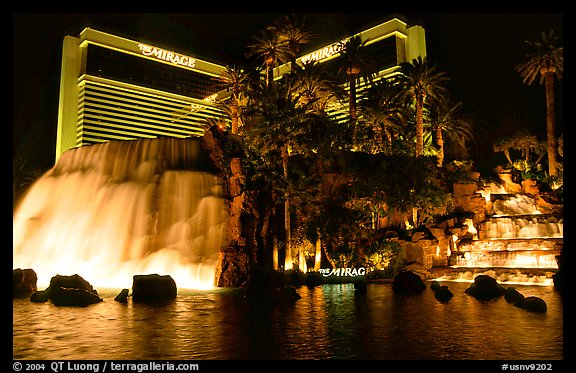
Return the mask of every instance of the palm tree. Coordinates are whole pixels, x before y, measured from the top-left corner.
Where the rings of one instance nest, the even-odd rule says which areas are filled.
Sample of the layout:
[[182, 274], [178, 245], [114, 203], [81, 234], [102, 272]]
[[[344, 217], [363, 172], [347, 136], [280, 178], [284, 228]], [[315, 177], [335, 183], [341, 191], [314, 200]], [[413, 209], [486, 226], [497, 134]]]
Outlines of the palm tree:
[[339, 74], [345, 73], [349, 86], [349, 110], [350, 116], [353, 122], [357, 119], [356, 101], [357, 101], [356, 85], [359, 80], [372, 81], [375, 74], [375, 64], [373, 60], [367, 53], [365, 47], [368, 39], [363, 41], [359, 36], [353, 36], [345, 42], [341, 53]]
[[287, 43], [283, 40], [278, 32], [273, 27], [269, 27], [261, 31], [260, 35], [254, 37], [255, 41], [251, 44], [248, 47], [247, 57], [251, 57], [262, 58], [264, 62], [266, 80], [266, 85], [267, 87], [271, 86], [274, 78], [273, 71], [279, 60], [285, 59], [289, 52], [287, 49]]
[[555, 119], [554, 104], [555, 106], [554, 89], [554, 76], [561, 80], [563, 73], [563, 47], [557, 44], [558, 40], [552, 29], [547, 35], [544, 31], [540, 40], [532, 42], [524, 41], [531, 47], [531, 51], [526, 54], [526, 60], [515, 67], [516, 72], [523, 78], [523, 83], [530, 85], [539, 77], [539, 84], [545, 84], [546, 107], [547, 145], [549, 176], [557, 176], [556, 147]]
[[283, 180], [276, 181], [282, 185], [277, 188], [283, 190], [284, 205], [285, 249], [286, 253], [284, 270], [291, 270], [293, 265], [291, 253], [290, 236], [290, 193], [288, 176], [290, 149], [294, 144], [295, 140], [304, 129], [310, 112], [311, 104], [302, 104], [301, 94], [297, 93], [294, 80], [289, 77], [285, 77], [276, 84], [268, 86], [257, 85], [250, 91], [252, 102], [250, 123], [246, 125], [247, 137], [260, 152], [264, 159], [275, 158], [281, 158]]
[[399, 73], [397, 77], [398, 81], [402, 86], [407, 96], [415, 106], [416, 145], [415, 153], [416, 157], [422, 156], [424, 147], [423, 138], [424, 133], [423, 128], [423, 119], [424, 105], [427, 100], [434, 101], [441, 101], [447, 93], [446, 83], [449, 79], [445, 73], [436, 71], [436, 66], [432, 65], [427, 58], [419, 56], [411, 62], [405, 62], [400, 64]]
[[467, 142], [474, 140], [473, 129], [473, 125], [470, 119], [465, 116], [461, 113], [462, 106], [462, 102], [453, 103], [449, 100], [435, 104], [430, 107], [428, 113], [431, 126], [434, 132], [436, 144], [438, 147], [436, 154], [438, 167], [442, 167], [444, 159], [445, 140], [454, 146], [465, 150]]
[[290, 62], [291, 72], [296, 70], [297, 66], [295, 61], [297, 56], [300, 54], [302, 46], [311, 42], [313, 38], [313, 34], [305, 29], [303, 20], [299, 20], [293, 16], [288, 16], [286, 15], [276, 21], [274, 26], [269, 28], [278, 32], [280, 37], [280, 42], [285, 44], [282, 49], [282, 52], [280, 56], [281, 59], [288, 59], [283, 62]]
[[332, 81], [327, 74], [327, 71], [316, 61], [312, 60], [303, 64], [302, 68], [294, 73], [294, 77], [297, 89], [300, 94], [303, 102], [312, 104], [312, 109], [319, 114], [325, 114], [329, 106], [335, 105], [346, 99], [346, 93], [345, 89]]
[[241, 110], [241, 100], [246, 90], [248, 82], [248, 75], [241, 68], [226, 66], [226, 70], [222, 71], [220, 77], [220, 82], [224, 84], [224, 88], [231, 93], [230, 102], [231, 130], [233, 134], [239, 134], [239, 128], [242, 124], [240, 112]]
[[[363, 122], [367, 124], [374, 135], [375, 145], [376, 152], [383, 151], [390, 154], [393, 139], [398, 133], [398, 131], [404, 123], [405, 109], [405, 102], [401, 86], [388, 79], [383, 79], [376, 82], [369, 88], [365, 100], [360, 103], [360, 111], [362, 115]], [[386, 143], [384, 144], [382, 135], [386, 136]]]

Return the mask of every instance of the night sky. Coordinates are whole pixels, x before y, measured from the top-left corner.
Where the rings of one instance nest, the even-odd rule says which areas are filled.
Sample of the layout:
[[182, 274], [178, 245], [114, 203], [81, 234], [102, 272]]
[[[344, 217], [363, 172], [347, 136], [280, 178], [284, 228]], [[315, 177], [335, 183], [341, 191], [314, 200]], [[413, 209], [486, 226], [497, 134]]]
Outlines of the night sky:
[[[24, 156], [29, 163], [45, 170], [53, 165], [56, 135], [62, 40], [67, 35], [77, 36], [86, 26], [221, 64], [242, 65], [249, 61], [243, 56], [253, 37], [279, 17], [279, 13], [13, 13], [13, 156]], [[449, 89], [455, 98], [462, 101], [467, 111], [483, 121], [477, 136], [488, 150], [492, 138], [512, 134], [519, 128], [524, 128], [541, 138], [545, 139], [545, 111], [544, 88], [537, 84], [529, 86], [523, 84], [514, 67], [523, 60], [526, 49], [525, 40], [537, 40], [542, 32], [553, 29], [563, 42], [563, 13], [374, 13], [301, 13], [306, 24], [317, 36], [315, 44], [306, 47], [312, 50], [397, 16], [410, 25], [419, 24], [425, 28], [428, 58], [450, 77]], [[556, 81], [557, 129], [561, 133], [563, 125], [563, 108], [562, 81]]]

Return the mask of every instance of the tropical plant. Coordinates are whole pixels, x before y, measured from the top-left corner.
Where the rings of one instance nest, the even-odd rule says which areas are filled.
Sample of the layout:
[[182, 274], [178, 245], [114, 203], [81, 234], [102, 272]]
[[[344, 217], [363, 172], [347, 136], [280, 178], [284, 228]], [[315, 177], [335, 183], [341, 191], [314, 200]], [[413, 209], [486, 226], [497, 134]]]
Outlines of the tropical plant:
[[241, 115], [243, 98], [245, 94], [249, 80], [249, 76], [239, 67], [226, 66], [226, 70], [222, 71], [219, 78], [220, 82], [225, 86], [222, 88], [230, 92], [229, 106], [231, 121], [231, 131], [234, 135], [239, 133], [239, 129], [242, 125], [242, 113]]
[[260, 83], [250, 91], [252, 102], [249, 114], [250, 120], [245, 124], [246, 137], [259, 152], [264, 159], [281, 159], [284, 208], [284, 216], [286, 261], [285, 270], [292, 269], [290, 238], [290, 195], [288, 174], [289, 170], [289, 160], [291, 148], [295, 146], [295, 140], [305, 129], [309, 120], [311, 103], [302, 105], [301, 95], [296, 91], [294, 79], [285, 76], [272, 86], [267, 86]]
[[372, 86], [368, 89], [365, 99], [359, 103], [359, 107], [361, 115], [361, 122], [364, 126], [366, 150], [372, 153], [384, 152], [386, 154], [391, 154], [393, 138], [397, 138], [405, 122], [406, 110], [405, 100], [403, 94], [402, 87], [389, 79], [382, 79], [374, 82]]
[[405, 266], [405, 261], [401, 255], [401, 247], [398, 242], [389, 240], [385, 240], [381, 241], [375, 241], [369, 248], [366, 256], [367, 262], [367, 266], [370, 270], [369, 278], [394, 278]]
[[345, 42], [339, 58], [340, 66], [338, 73], [347, 77], [349, 89], [349, 114], [354, 123], [357, 118], [357, 112], [356, 108], [357, 96], [356, 90], [357, 82], [363, 80], [370, 83], [373, 79], [375, 74], [375, 62], [367, 52], [366, 45], [369, 40], [362, 40], [360, 36], [353, 36]]
[[558, 39], [552, 30], [548, 33], [542, 32], [540, 40], [524, 42], [532, 49], [526, 55], [526, 60], [515, 67], [516, 72], [522, 77], [524, 83], [530, 85], [539, 77], [539, 83], [545, 85], [546, 105], [546, 119], [548, 170], [550, 176], [556, 176], [558, 172], [556, 153], [556, 139], [555, 116], [554, 78], [562, 79], [563, 71], [563, 47], [558, 44]]
[[290, 62], [290, 67], [292, 72], [297, 70], [296, 58], [300, 53], [303, 45], [309, 44], [313, 38], [313, 34], [309, 31], [305, 29], [304, 20], [298, 18], [294, 15], [285, 15], [276, 20], [274, 25], [269, 27], [269, 30], [278, 32], [280, 38], [279, 41], [285, 44], [279, 57], [286, 63]]
[[265, 77], [266, 87], [271, 86], [274, 80], [274, 69], [277, 65], [279, 60], [284, 60], [289, 59], [291, 55], [284, 40], [282, 40], [280, 35], [274, 28], [268, 27], [260, 32], [260, 34], [254, 37], [254, 42], [248, 45], [247, 57], [262, 59], [265, 70]]
[[436, 154], [438, 167], [443, 167], [445, 156], [445, 143], [449, 144], [453, 147], [459, 149], [462, 154], [467, 147], [468, 143], [474, 140], [473, 124], [471, 120], [462, 114], [462, 102], [458, 102], [454, 103], [449, 100], [441, 101], [429, 106], [427, 113], [428, 119], [434, 133], [434, 139], [438, 148]]
[[419, 57], [409, 62], [400, 63], [399, 73], [396, 77], [403, 88], [406, 96], [414, 104], [415, 110], [416, 144], [415, 153], [416, 157], [422, 156], [424, 149], [424, 123], [423, 125], [424, 106], [427, 101], [437, 102], [445, 99], [448, 92], [446, 85], [449, 79], [445, 72], [436, 72], [436, 66], [431, 63], [426, 57]]

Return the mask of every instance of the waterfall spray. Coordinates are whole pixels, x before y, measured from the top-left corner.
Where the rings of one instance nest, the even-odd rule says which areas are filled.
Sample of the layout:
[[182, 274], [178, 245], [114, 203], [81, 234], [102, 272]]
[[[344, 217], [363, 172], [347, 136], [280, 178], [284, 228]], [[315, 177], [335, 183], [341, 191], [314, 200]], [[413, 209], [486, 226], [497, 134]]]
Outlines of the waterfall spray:
[[132, 275], [156, 273], [173, 276], [179, 288], [206, 289], [214, 287], [218, 254], [225, 237], [226, 212], [220, 179], [202, 168], [202, 149], [200, 139], [163, 138], [117, 141], [71, 149], [64, 153], [55, 166], [34, 183], [20, 201], [13, 214], [13, 268], [33, 268], [38, 275], [38, 287], [48, 286], [51, 276], [79, 274], [96, 287], [113, 288], [131, 288]]

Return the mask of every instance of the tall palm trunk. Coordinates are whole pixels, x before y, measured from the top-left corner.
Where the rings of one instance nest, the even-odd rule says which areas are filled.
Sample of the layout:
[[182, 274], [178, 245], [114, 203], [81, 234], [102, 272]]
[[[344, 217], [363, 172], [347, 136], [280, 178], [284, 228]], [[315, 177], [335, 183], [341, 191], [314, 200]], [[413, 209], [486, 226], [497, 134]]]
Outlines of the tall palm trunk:
[[231, 105], [231, 118], [232, 122], [231, 123], [231, 128], [232, 134], [238, 134], [238, 125], [239, 119], [238, 121], [239, 114], [238, 105], [238, 101], [235, 96], [234, 98], [233, 96], [233, 101]]
[[[285, 238], [285, 270], [291, 270], [293, 267], [293, 263], [291, 251], [290, 217], [290, 213], [289, 192], [287, 191], [285, 196], [284, 209], [284, 216]], [[282, 147], [282, 163], [284, 176], [287, 180], [288, 176], [288, 146], [287, 144]]]
[[437, 165], [438, 167], [442, 167], [444, 158], [444, 142], [442, 132], [442, 128], [443, 127], [439, 126], [436, 129], [436, 140], [439, 148], [437, 154]]
[[265, 60], [266, 66], [266, 87], [270, 87], [273, 81], [273, 74], [274, 58], [270, 57], [269, 57]]
[[415, 154], [417, 158], [423, 155], [423, 113], [424, 99], [421, 95], [417, 95], [416, 100], [416, 145]]
[[556, 157], [556, 143], [555, 124], [554, 101], [554, 71], [548, 70], [545, 74], [545, 82], [546, 104], [547, 113], [546, 117], [547, 123], [547, 147], [549, 170], [549, 176], [557, 176]]
[[350, 86], [349, 99], [349, 112], [351, 117], [353, 121], [357, 119], [356, 102], [356, 80], [355, 75], [350, 75], [350, 79], [349, 82]]

